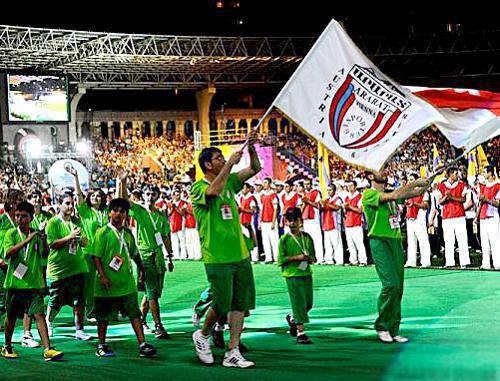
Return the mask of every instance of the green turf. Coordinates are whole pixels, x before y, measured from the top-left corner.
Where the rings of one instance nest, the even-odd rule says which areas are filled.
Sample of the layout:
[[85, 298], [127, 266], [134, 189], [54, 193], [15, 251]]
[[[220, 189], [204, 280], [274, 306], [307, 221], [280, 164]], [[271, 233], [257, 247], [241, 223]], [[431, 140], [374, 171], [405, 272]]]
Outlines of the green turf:
[[[220, 364], [210, 367], [200, 365], [195, 356], [192, 344], [191, 306], [206, 286], [205, 277], [201, 263], [181, 262], [167, 278], [166, 291], [162, 303], [163, 318], [172, 340], [159, 342], [151, 336], [148, 340], [158, 347], [159, 355], [154, 360], [138, 358], [136, 344], [129, 324], [121, 322], [109, 330], [110, 344], [118, 356], [112, 359], [95, 358], [94, 343], [75, 342], [71, 336], [73, 332], [69, 308], [65, 308], [57, 320], [56, 336], [54, 342], [58, 349], [65, 351], [65, 361], [58, 363], [43, 363], [40, 349], [17, 348], [22, 358], [14, 360], [1, 359], [0, 380], [147, 380], [152, 379], [193, 380], [224, 379], [243, 380], [397, 380], [401, 379], [472, 380], [487, 380], [500, 378], [499, 343], [500, 339], [499, 272], [413, 269], [406, 271], [402, 333], [412, 338], [408, 344], [382, 344], [376, 340], [372, 326], [376, 310], [376, 299], [380, 286], [374, 268], [316, 266], [314, 276], [315, 301], [307, 331], [315, 343], [310, 346], [300, 346], [288, 335], [284, 316], [289, 310], [285, 283], [274, 265], [254, 265], [257, 294], [257, 308], [247, 321], [243, 340], [251, 349], [247, 357], [257, 363], [256, 369], [225, 369]], [[221, 361], [222, 351], [216, 351], [217, 362]], [[14, 340], [19, 341], [20, 325]], [[94, 325], [88, 332], [96, 333]]]

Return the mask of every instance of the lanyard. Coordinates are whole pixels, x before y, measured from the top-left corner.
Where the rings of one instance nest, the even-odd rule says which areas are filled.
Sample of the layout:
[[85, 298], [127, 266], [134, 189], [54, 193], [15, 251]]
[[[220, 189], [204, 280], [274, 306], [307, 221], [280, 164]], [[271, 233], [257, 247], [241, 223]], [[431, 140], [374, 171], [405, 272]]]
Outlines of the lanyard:
[[307, 251], [305, 247], [306, 245], [304, 243], [303, 235], [301, 235], [302, 239], [301, 238], [302, 244], [302, 245], [300, 244], [298, 239], [291, 233], [290, 234], [290, 235], [295, 241], [302, 251], [307, 256], [309, 256]]
[[[24, 256], [23, 261], [25, 262], [27, 261], [28, 253], [31, 243], [31, 241], [30, 241], [27, 246], [23, 248], [24, 252]], [[22, 232], [21, 231], [18, 225], [17, 227], [17, 231], [21, 238], [21, 241], [24, 241], [26, 238]]]
[[10, 213], [5, 213], [12, 227], [15, 228], [16, 226], [9, 214]]
[[122, 228], [121, 235], [118, 231], [111, 223], [108, 223], [108, 225], [113, 232], [120, 243], [120, 252], [119, 254], [121, 255], [123, 247], [125, 249], [126, 253], [130, 261], [130, 253], [127, 245], [124, 238], [124, 231]]
[[57, 216], [64, 225], [69, 229], [70, 233], [71, 233], [74, 228], [73, 224], [70, 219], [67, 223], [59, 214], [58, 216]]

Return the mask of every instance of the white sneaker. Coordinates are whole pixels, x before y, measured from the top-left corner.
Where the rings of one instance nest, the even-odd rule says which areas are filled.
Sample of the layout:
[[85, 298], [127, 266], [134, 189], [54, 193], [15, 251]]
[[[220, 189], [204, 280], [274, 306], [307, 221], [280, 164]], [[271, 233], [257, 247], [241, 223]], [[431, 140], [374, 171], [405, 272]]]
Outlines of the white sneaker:
[[32, 332], [26, 332], [23, 336], [21, 340], [21, 343], [22, 347], [35, 348], [41, 347], [40, 346], [40, 344], [35, 340], [34, 339], [31, 333]]
[[54, 335], [54, 329], [52, 323], [51, 323], [47, 320], [46, 319], [46, 323], [48, 331], [48, 335], [49, 337], [53, 337]]
[[390, 333], [387, 331], [377, 331], [377, 334], [380, 340], [381, 341], [385, 343], [392, 343], [394, 340]]
[[402, 337], [404, 336], [396, 335], [398, 336], [394, 336], [393, 339], [396, 342], [401, 343], [405, 343], [409, 341], [410, 340], [406, 337]]
[[195, 347], [196, 352], [198, 357], [201, 362], [205, 364], [209, 364], [209, 365], [214, 363], [214, 358], [210, 346], [209, 335], [208, 337], [203, 335], [201, 329], [195, 331], [192, 336]]
[[200, 324], [201, 317], [200, 319], [200, 317], [194, 310], [193, 308], [192, 320], [193, 326], [199, 328]]
[[76, 330], [75, 334], [75, 338], [76, 340], [87, 341], [92, 339], [92, 336], [87, 334], [82, 330]]
[[226, 352], [222, 364], [225, 367], [230, 367], [247, 368], [255, 366], [255, 363], [251, 361], [245, 359], [241, 354], [238, 348], [234, 348], [234, 349], [228, 352]]

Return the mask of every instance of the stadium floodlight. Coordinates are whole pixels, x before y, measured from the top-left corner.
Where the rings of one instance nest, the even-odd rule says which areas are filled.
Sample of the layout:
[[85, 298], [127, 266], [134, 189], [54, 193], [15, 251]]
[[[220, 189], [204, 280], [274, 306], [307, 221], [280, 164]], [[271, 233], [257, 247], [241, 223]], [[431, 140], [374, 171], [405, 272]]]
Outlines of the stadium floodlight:
[[89, 144], [85, 141], [80, 141], [76, 143], [75, 147], [77, 152], [84, 154], [85, 154], [89, 153], [90, 149]]
[[38, 158], [41, 156], [43, 147], [41, 141], [38, 137], [34, 136], [29, 136], [26, 140], [23, 146], [23, 150], [26, 156], [32, 158]]

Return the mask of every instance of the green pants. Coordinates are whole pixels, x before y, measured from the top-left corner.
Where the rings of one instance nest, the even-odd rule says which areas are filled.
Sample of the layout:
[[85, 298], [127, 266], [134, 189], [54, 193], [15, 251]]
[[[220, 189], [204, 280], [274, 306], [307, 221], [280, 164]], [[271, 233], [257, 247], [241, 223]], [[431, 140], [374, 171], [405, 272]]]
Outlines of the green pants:
[[212, 293], [210, 287], [209, 287], [203, 291], [199, 299], [194, 306], [194, 311], [197, 315], [201, 317], [204, 316], [207, 311], [210, 307], [213, 301]]
[[378, 299], [378, 311], [379, 315], [375, 322], [375, 329], [378, 331], [389, 331], [392, 336], [398, 335], [401, 318], [401, 303], [403, 294], [404, 276], [404, 253], [401, 239], [390, 239], [376, 238], [370, 237], [370, 246], [377, 273], [382, 284], [382, 289]]
[[302, 277], [287, 277], [286, 279], [294, 320], [298, 324], [310, 323], [308, 313], [312, 308], [313, 304], [313, 287], [312, 276], [306, 276]]

